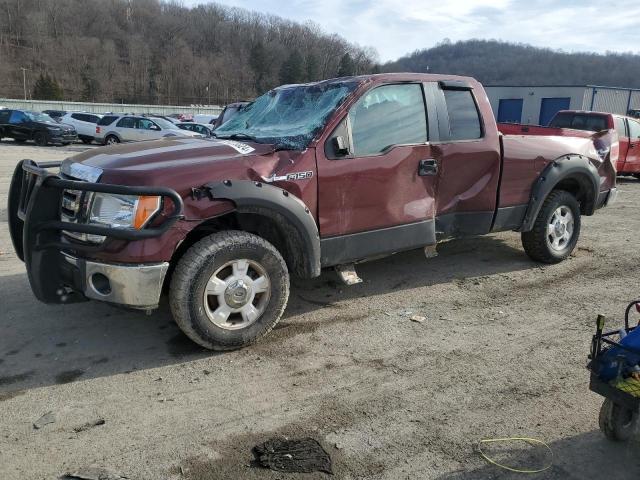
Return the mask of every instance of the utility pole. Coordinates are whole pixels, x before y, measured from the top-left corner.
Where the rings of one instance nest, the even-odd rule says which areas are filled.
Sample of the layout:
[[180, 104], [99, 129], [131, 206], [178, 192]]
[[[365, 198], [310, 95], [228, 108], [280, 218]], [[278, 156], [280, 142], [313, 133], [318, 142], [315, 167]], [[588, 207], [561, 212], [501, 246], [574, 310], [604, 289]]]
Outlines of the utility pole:
[[24, 96], [24, 100], [27, 100], [26, 78], [26, 73], [27, 69], [23, 67], [21, 67], [21, 69], [23, 73], [23, 84]]

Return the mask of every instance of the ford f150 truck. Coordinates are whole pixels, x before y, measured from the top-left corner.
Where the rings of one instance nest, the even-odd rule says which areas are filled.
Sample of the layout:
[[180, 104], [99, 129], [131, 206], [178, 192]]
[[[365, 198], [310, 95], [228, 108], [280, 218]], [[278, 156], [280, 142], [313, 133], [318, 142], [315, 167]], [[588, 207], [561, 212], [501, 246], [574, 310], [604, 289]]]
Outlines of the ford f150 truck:
[[557, 263], [573, 251], [580, 232], [581, 218], [612, 202], [616, 196], [615, 169], [618, 147], [615, 131], [600, 132], [586, 137], [500, 135], [483, 87], [474, 79], [444, 75], [383, 74], [334, 79], [308, 84], [283, 86], [269, 91], [217, 129], [214, 139], [176, 138], [105, 147], [80, 153], [60, 163], [19, 162], [11, 183], [8, 208], [10, 232], [17, 255], [24, 260], [34, 295], [43, 302], [57, 304], [94, 299], [149, 311], [156, 308], [164, 288], [168, 291], [170, 308], [178, 325], [194, 342], [211, 349], [234, 349], [250, 344], [271, 330], [282, 314], [289, 298], [289, 273], [308, 278], [319, 276], [323, 268], [334, 267], [345, 283], [357, 283], [356, 263], [406, 250], [422, 248], [429, 254], [440, 239], [510, 230], [521, 232], [525, 252], [537, 262]]
[[618, 133], [619, 147], [619, 155], [615, 165], [618, 175], [634, 176], [640, 180], [640, 120], [616, 114], [588, 111], [562, 110], [555, 115], [550, 122], [548, 127], [516, 124], [499, 124], [499, 129], [502, 133], [511, 134], [575, 136], [589, 137], [594, 132], [613, 129]]

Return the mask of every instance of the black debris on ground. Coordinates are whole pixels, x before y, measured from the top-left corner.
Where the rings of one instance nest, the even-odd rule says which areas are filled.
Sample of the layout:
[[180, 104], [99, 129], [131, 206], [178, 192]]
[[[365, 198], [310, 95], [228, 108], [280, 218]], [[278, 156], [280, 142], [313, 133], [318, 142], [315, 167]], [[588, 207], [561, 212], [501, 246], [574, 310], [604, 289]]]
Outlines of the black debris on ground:
[[333, 474], [331, 459], [329, 455], [317, 441], [311, 438], [306, 438], [294, 440], [275, 438], [254, 447], [253, 452], [257, 461], [262, 467], [271, 469], [277, 471], [286, 472], [307, 473], [318, 471]]
[[104, 419], [100, 418], [86, 423], [78, 427], [73, 428], [74, 433], [79, 433], [90, 429], [91, 428], [98, 426], [104, 425], [106, 423]]

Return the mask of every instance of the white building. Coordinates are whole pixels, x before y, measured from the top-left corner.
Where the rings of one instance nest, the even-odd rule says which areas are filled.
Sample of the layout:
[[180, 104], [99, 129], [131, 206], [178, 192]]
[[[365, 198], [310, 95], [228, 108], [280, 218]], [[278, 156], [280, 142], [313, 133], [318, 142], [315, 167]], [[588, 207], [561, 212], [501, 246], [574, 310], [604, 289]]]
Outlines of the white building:
[[631, 109], [640, 109], [640, 89], [623, 88], [587, 85], [588, 86], [489, 86], [485, 87], [495, 115], [498, 122], [509, 122], [539, 125], [547, 125], [557, 111], [566, 109], [599, 111], [611, 113], [626, 114]]

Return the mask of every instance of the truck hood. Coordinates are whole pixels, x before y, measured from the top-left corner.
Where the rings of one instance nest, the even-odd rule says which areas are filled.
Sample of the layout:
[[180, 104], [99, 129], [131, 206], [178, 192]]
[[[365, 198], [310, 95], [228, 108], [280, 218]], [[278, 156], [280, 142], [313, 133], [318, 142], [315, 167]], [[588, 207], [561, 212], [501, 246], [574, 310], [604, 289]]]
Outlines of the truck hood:
[[64, 161], [62, 171], [68, 175], [82, 177], [73, 172], [91, 171], [98, 172], [100, 182], [124, 185], [155, 186], [166, 186], [179, 191], [214, 180], [235, 179], [243, 179], [258, 180], [270, 177], [277, 172], [279, 164], [289, 164], [302, 152], [290, 151], [276, 151], [273, 145], [217, 139], [200, 139], [173, 137], [159, 140], [108, 146], [85, 151]]

